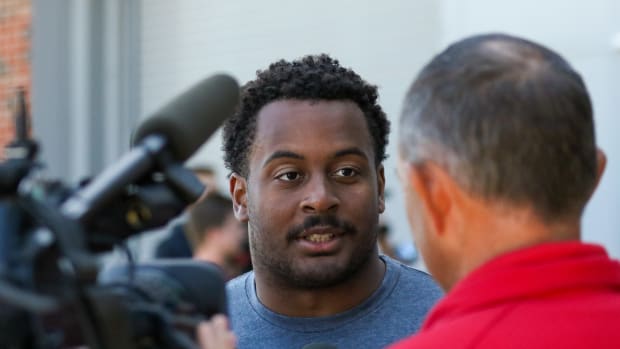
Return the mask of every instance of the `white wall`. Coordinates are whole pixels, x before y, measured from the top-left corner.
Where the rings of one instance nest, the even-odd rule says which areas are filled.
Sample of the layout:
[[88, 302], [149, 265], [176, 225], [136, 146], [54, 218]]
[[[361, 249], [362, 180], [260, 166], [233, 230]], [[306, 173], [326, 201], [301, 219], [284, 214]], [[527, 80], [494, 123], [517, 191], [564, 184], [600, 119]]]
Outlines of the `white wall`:
[[548, 46], [562, 55], [581, 73], [590, 92], [594, 107], [597, 138], [598, 145], [606, 152], [608, 159], [607, 169], [598, 189], [587, 208], [583, 222], [583, 235], [585, 240], [604, 244], [613, 256], [620, 258], [620, 138], [617, 134], [620, 130], [620, 51], [612, 50], [611, 41], [614, 34], [620, 32], [620, 0], [548, 0], [544, 1], [536, 0], [503, 1], [491, 0], [443, 0], [441, 10], [442, 46], [464, 37], [475, 33], [499, 31], [524, 37]]
[[120, 0], [33, 0], [32, 53], [33, 83], [33, 133], [40, 145], [40, 159], [46, 166], [48, 175], [52, 178], [59, 178], [72, 184], [83, 178], [97, 174], [105, 167], [115, 162], [129, 147], [130, 132], [136, 121], [139, 78], [135, 64], [138, 56], [136, 51], [139, 16], [135, 2]]

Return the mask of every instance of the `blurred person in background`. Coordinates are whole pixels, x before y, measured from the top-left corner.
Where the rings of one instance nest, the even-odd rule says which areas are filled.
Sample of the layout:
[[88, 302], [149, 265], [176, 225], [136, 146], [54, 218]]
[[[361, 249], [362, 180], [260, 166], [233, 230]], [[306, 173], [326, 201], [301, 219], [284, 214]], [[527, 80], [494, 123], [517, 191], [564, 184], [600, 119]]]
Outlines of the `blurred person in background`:
[[397, 259], [395, 248], [389, 239], [390, 232], [389, 227], [386, 223], [382, 223], [379, 227], [377, 237], [377, 241], [379, 248], [380, 253], [390, 257], [390, 258]]
[[232, 200], [218, 193], [212, 193], [190, 208], [188, 220], [186, 224], [187, 236], [192, 250], [193, 258], [214, 263], [223, 269], [225, 276], [229, 279], [249, 270], [250, 266], [247, 238], [247, 226], [236, 219], [232, 210]]
[[384, 222], [380, 224], [378, 232], [377, 240], [380, 252], [381, 253], [388, 256], [393, 259], [397, 260], [404, 264], [411, 266], [415, 266], [415, 264], [418, 260], [418, 253], [416, 248], [411, 241], [406, 241], [398, 243], [394, 243], [390, 238], [391, 234], [390, 226]]
[[605, 156], [596, 146], [591, 102], [585, 85], [578, 73], [558, 54], [538, 44], [512, 36], [493, 34], [470, 37], [453, 44], [434, 58], [420, 73], [407, 94], [400, 123], [399, 174], [405, 189], [408, 216], [415, 242], [430, 272], [448, 293], [432, 310], [419, 333], [390, 348], [620, 348], [620, 263], [609, 258], [603, 246], [580, 242], [580, 221], [585, 206], [595, 189], [605, 167]]
[[191, 258], [193, 254], [192, 248], [188, 239], [188, 212], [193, 206], [202, 201], [206, 197], [217, 192], [217, 180], [215, 171], [207, 166], [197, 165], [189, 167], [196, 176], [205, 186], [205, 191], [201, 197], [193, 204], [187, 207], [186, 211], [182, 215], [171, 222], [166, 228], [165, 235], [157, 244], [154, 251], [154, 258]]

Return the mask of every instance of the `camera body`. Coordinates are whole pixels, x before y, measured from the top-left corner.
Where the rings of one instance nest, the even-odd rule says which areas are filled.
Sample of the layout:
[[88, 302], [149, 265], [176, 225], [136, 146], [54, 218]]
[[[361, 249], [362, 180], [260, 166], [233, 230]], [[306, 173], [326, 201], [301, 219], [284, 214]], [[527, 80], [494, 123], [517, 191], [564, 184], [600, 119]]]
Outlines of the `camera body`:
[[217, 266], [208, 263], [189, 260], [164, 260], [142, 265], [125, 264], [101, 271], [98, 254], [119, 245], [129, 236], [164, 225], [198, 197], [204, 189], [200, 182], [172, 156], [164, 139], [151, 137], [138, 149], [128, 154], [117, 168], [104, 171], [101, 177], [72, 188], [58, 181], [41, 180], [37, 171], [41, 166], [36, 162], [37, 144], [27, 136], [24, 94], [20, 91], [16, 127], [16, 139], [6, 148], [7, 160], [0, 164], [0, 348], [31, 349], [78, 347], [101, 349], [195, 348], [194, 329], [198, 323], [216, 313], [226, 313], [225, 279]]

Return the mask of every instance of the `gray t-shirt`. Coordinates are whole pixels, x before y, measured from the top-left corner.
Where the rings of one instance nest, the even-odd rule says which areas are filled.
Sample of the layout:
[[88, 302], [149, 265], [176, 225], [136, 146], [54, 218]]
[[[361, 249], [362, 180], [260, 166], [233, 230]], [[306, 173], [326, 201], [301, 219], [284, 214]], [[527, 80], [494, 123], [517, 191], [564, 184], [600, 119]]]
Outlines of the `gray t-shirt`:
[[306, 318], [285, 316], [274, 312], [265, 307], [257, 298], [254, 285], [254, 274], [250, 272], [230, 281], [227, 286], [231, 326], [238, 340], [238, 349], [301, 349], [308, 344], [325, 343], [340, 349], [382, 348], [417, 331], [429, 310], [443, 294], [441, 290], [428, 274], [404, 265], [385, 256], [380, 256], [386, 262], [386, 272], [380, 287], [366, 300], [357, 306], [342, 313], [331, 316]]

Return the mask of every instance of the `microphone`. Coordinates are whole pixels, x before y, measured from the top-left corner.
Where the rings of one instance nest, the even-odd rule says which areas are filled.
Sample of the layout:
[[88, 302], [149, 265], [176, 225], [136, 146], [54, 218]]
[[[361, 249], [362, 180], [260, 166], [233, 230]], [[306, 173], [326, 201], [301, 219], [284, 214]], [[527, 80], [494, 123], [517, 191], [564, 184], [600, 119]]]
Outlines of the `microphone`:
[[337, 347], [333, 345], [325, 343], [311, 343], [302, 347], [302, 349], [337, 349]]
[[204, 80], [177, 97], [155, 113], [138, 128], [133, 141], [134, 145], [139, 144], [151, 135], [158, 135], [165, 138], [168, 142], [173, 155], [178, 161], [183, 161], [190, 157], [219, 127], [227, 117], [233, 113], [239, 98], [239, 86], [231, 76], [220, 74]]
[[90, 183], [78, 191], [63, 203], [61, 210], [66, 216], [79, 222], [86, 223], [91, 215], [120, 195], [128, 185], [140, 179], [158, 166], [168, 165], [164, 162], [183, 162], [209, 138], [234, 111], [239, 97], [239, 86], [231, 76], [221, 74], [205, 79], [174, 99], [158, 111], [138, 128], [133, 144], [134, 148], [114, 165], [106, 169]]

